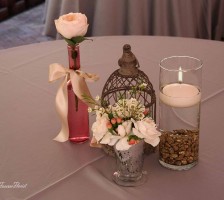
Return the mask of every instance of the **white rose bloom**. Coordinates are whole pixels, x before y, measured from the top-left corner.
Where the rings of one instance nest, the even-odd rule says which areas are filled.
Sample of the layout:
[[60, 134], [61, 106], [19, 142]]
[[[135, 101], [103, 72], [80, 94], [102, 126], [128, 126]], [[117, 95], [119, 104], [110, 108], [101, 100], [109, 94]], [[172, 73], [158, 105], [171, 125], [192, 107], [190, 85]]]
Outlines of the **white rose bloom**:
[[160, 132], [156, 130], [156, 126], [153, 120], [148, 118], [146, 118], [140, 121], [137, 121], [137, 122], [132, 119], [132, 120], [134, 124], [135, 128], [133, 128], [133, 133], [140, 138], [144, 138], [144, 140], [145, 142], [150, 144], [155, 147], [159, 142], [160, 141], [159, 137], [161, 134]]
[[64, 37], [68, 39], [70, 39], [77, 36], [83, 36], [86, 34], [88, 27], [87, 19], [86, 15], [79, 13], [68, 13], [70, 14], [63, 15], [58, 18], [60, 19], [55, 20], [55, 25], [58, 32]]
[[122, 124], [118, 126], [118, 130], [117, 131], [120, 136], [123, 137], [130, 134], [131, 133], [132, 125], [132, 121], [129, 120], [122, 123]]
[[100, 142], [102, 144], [106, 144], [110, 143], [111, 138], [112, 134], [109, 132], [107, 132], [104, 136]]
[[108, 121], [109, 123], [108, 116], [105, 114], [101, 116], [98, 114], [96, 118], [96, 121], [93, 123], [92, 128], [93, 135], [97, 141], [98, 143], [99, 141], [100, 140], [101, 140], [108, 131], [107, 125]]
[[160, 141], [160, 138], [157, 136], [154, 135], [150, 137], [144, 139], [145, 142], [152, 145], [154, 147], [158, 145]]
[[123, 137], [127, 134], [126, 133], [124, 126], [120, 125], [119, 124], [117, 131], [120, 136]]
[[114, 146], [117, 141], [122, 137], [120, 136], [118, 136], [112, 135], [109, 143], [107, 143], [109, 144], [107, 145]]
[[126, 133], [129, 135], [131, 132], [132, 126], [132, 122], [133, 121], [129, 120], [122, 123], [122, 124], [125, 128]]
[[116, 147], [116, 149], [119, 151], [127, 150], [133, 145], [129, 145], [127, 139], [128, 141], [128, 137], [127, 136], [122, 138], [117, 142]]
[[113, 135], [109, 132], [107, 132], [100, 142], [102, 144], [107, 144], [111, 146], [112, 146], [122, 137]]

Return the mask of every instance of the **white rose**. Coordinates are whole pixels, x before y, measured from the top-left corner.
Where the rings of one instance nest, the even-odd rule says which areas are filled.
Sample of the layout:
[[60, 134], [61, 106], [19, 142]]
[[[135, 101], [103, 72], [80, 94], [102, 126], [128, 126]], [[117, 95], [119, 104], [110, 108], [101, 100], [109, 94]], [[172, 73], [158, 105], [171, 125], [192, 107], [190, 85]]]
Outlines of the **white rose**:
[[134, 134], [140, 138], [143, 138], [145, 142], [150, 144], [155, 147], [156, 146], [157, 146], [160, 140], [159, 136], [162, 134], [160, 132], [156, 130], [156, 126], [153, 120], [148, 118], [145, 118], [145, 119], [135, 122], [137, 121], [132, 120], [134, 124], [135, 128], [132, 130]]
[[79, 13], [68, 13], [70, 14], [63, 15], [58, 18], [60, 19], [55, 20], [55, 25], [58, 32], [64, 37], [68, 39], [70, 39], [77, 36], [83, 36], [86, 34], [88, 27], [87, 19], [86, 15]]
[[107, 124], [109, 122], [108, 117], [107, 115], [102, 115], [104, 116], [97, 115], [96, 122], [93, 123], [92, 128], [93, 135], [97, 141], [98, 143], [104, 136], [105, 135], [106, 135], [108, 131]]
[[102, 139], [100, 142], [102, 144], [109, 144], [107, 145], [112, 146], [122, 137], [113, 135], [109, 132], [107, 132], [107, 133]]
[[128, 137], [127, 136], [122, 138], [116, 143], [116, 148], [118, 151], [122, 151], [127, 150], [133, 145], [129, 145], [128, 141]]
[[122, 124], [118, 126], [118, 130], [117, 130], [119, 135], [122, 137], [123, 137], [130, 134], [132, 126], [132, 121], [129, 120], [122, 123]]
[[99, 142], [102, 144], [106, 144], [110, 143], [111, 138], [112, 134], [109, 132], [107, 132], [103, 137], [101, 141]]

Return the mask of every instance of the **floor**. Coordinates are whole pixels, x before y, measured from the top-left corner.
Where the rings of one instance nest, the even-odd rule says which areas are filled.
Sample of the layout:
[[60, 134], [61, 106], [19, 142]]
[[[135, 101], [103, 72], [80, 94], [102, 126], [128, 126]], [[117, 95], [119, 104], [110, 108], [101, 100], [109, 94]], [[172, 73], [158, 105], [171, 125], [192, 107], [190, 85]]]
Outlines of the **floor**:
[[45, 36], [42, 34], [44, 27], [44, 3], [43, 3], [29, 10], [15, 16], [2, 22], [0, 22], [0, 49], [4, 49], [22, 45], [24, 45], [32, 43], [36, 43], [50, 40], [54, 40], [53, 38]]

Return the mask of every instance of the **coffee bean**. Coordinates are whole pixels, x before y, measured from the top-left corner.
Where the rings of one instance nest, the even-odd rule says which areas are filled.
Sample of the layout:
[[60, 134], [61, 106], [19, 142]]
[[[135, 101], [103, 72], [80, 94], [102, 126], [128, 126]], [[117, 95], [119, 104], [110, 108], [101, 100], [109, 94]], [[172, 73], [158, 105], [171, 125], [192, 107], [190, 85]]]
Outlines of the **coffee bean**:
[[160, 155], [160, 159], [166, 163], [173, 165], [177, 165], [177, 166], [189, 164], [198, 160], [199, 138], [199, 132], [197, 131], [185, 130], [176, 130], [172, 132], [166, 132], [162, 133], [160, 140], [159, 149]]
[[186, 160], [182, 160], [181, 162], [184, 166], [185, 164], [186, 166], [187, 162]]
[[178, 146], [174, 145], [173, 148], [176, 153], [178, 150]]
[[175, 165], [180, 166], [181, 166], [182, 162], [181, 164], [181, 161], [177, 161], [176, 160]]
[[179, 156], [176, 154], [171, 154], [172, 159], [173, 158], [177, 158]]

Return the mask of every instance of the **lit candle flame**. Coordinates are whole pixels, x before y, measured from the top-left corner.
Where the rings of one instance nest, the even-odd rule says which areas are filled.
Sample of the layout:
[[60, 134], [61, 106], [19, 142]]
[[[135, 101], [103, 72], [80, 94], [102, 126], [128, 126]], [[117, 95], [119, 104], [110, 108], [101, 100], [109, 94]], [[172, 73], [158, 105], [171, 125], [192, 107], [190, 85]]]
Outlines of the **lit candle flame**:
[[183, 72], [181, 67], [179, 67], [178, 78], [178, 82], [181, 83], [183, 82]]

